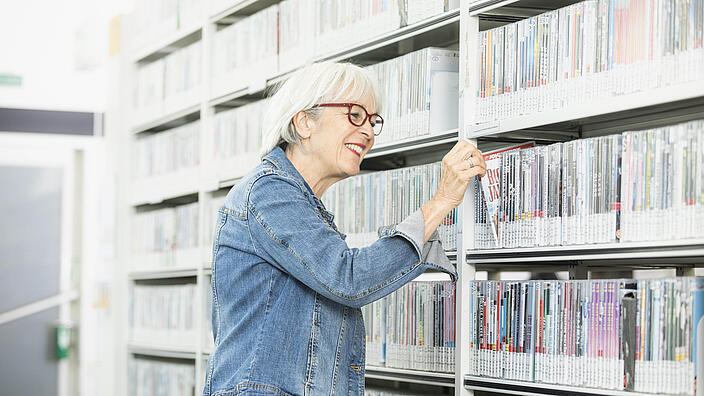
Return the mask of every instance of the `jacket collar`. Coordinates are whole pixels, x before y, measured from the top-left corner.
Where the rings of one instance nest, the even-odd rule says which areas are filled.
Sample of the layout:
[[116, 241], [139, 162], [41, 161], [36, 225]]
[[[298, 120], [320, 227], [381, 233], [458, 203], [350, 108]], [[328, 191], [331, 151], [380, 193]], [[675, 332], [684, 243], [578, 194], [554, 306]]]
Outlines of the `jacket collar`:
[[316, 204], [320, 202], [313, 192], [311, 188], [302, 176], [288, 158], [283, 150], [277, 146], [262, 159], [265, 161], [269, 161], [277, 168], [293, 177], [305, 186], [315, 200]]
[[[323, 203], [314, 193], [309, 185], [288, 158], [283, 150], [277, 146], [273, 150], [263, 157], [263, 161], [268, 161], [275, 167], [285, 173], [296, 179], [301, 184], [305, 186], [309, 192], [313, 202], [313, 204], [319, 208], [324, 217], [326, 217], [335, 229], [337, 232], [337, 229], [333, 222], [334, 218], [334, 215], [326, 209]], [[341, 234], [342, 238], [345, 239], [347, 235]]]

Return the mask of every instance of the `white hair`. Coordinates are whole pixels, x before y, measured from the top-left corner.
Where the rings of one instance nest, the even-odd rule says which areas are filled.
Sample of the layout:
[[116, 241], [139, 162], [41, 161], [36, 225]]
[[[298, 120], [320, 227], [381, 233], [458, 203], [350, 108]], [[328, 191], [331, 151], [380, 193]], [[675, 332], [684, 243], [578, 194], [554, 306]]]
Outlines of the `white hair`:
[[359, 66], [349, 63], [320, 62], [309, 65], [296, 71], [284, 82], [274, 88], [275, 92], [269, 101], [263, 120], [263, 130], [262, 145], [260, 149], [260, 157], [264, 157], [277, 146], [284, 148], [290, 144], [297, 145], [301, 143], [300, 138], [293, 124], [293, 118], [299, 111], [304, 111], [315, 120], [323, 109], [313, 107], [319, 104], [340, 101], [356, 102], [364, 98], [372, 97], [376, 113], [381, 112], [382, 100], [377, 85], [376, 79], [372, 72]]

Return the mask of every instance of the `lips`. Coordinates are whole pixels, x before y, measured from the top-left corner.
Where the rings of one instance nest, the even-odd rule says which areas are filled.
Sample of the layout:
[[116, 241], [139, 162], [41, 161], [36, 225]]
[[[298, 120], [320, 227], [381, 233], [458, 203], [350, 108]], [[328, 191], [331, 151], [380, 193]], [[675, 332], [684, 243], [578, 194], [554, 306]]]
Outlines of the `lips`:
[[367, 147], [363, 145], [356, 143], [348, 143], [344, 145], [347, 148], [358, 156], [362, 157], [361, 156], [362, 151]]

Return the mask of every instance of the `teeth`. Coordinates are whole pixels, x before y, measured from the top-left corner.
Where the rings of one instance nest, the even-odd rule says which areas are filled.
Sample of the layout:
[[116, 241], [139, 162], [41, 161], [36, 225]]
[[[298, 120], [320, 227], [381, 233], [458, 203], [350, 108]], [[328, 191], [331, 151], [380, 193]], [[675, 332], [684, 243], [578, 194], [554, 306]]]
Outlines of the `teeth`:
[[362, 150], [363, 149], [359, 146], [350, 144], [345, 144], [345, 147], [347, 147], [355, 151], [356, 153], [361, 154]]

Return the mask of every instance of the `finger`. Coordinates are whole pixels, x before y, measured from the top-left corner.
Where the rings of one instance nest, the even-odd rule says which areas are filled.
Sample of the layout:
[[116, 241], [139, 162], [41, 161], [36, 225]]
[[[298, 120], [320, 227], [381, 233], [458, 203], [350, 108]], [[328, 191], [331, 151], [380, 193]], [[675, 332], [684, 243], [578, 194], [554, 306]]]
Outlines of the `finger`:
[[458, 177], [459, 177], [463, 180], [467, 181], [476, 176], [484, 176], [486, 172], [487, 171], [483, 168], [479, 167], [473, 167], [471, 168], [466, 170], [458, 173]]
[[472, 161], [475, 165], [483, 168], [486, 169], [486, 163], [484, 158], [483, 155], [480, 150], [476, 150], [476, 151], [472, 153]]
[[461, 140], [456, 143], [446, 155], [446, 157], [450, 158], [454, 158], [457, 154], [460, 151], [468, 144], [469, 144], [467, 141]]
[[[470, 158], [473, 152], [477, 151], [476, 147], [470, 143], [464, 141], [460, 141], [464, 143], [453, 155], [450, 160], [454, 162], [466, 161], [467, 158]], [[477, 162], [473, 160], [474, 164]]]

